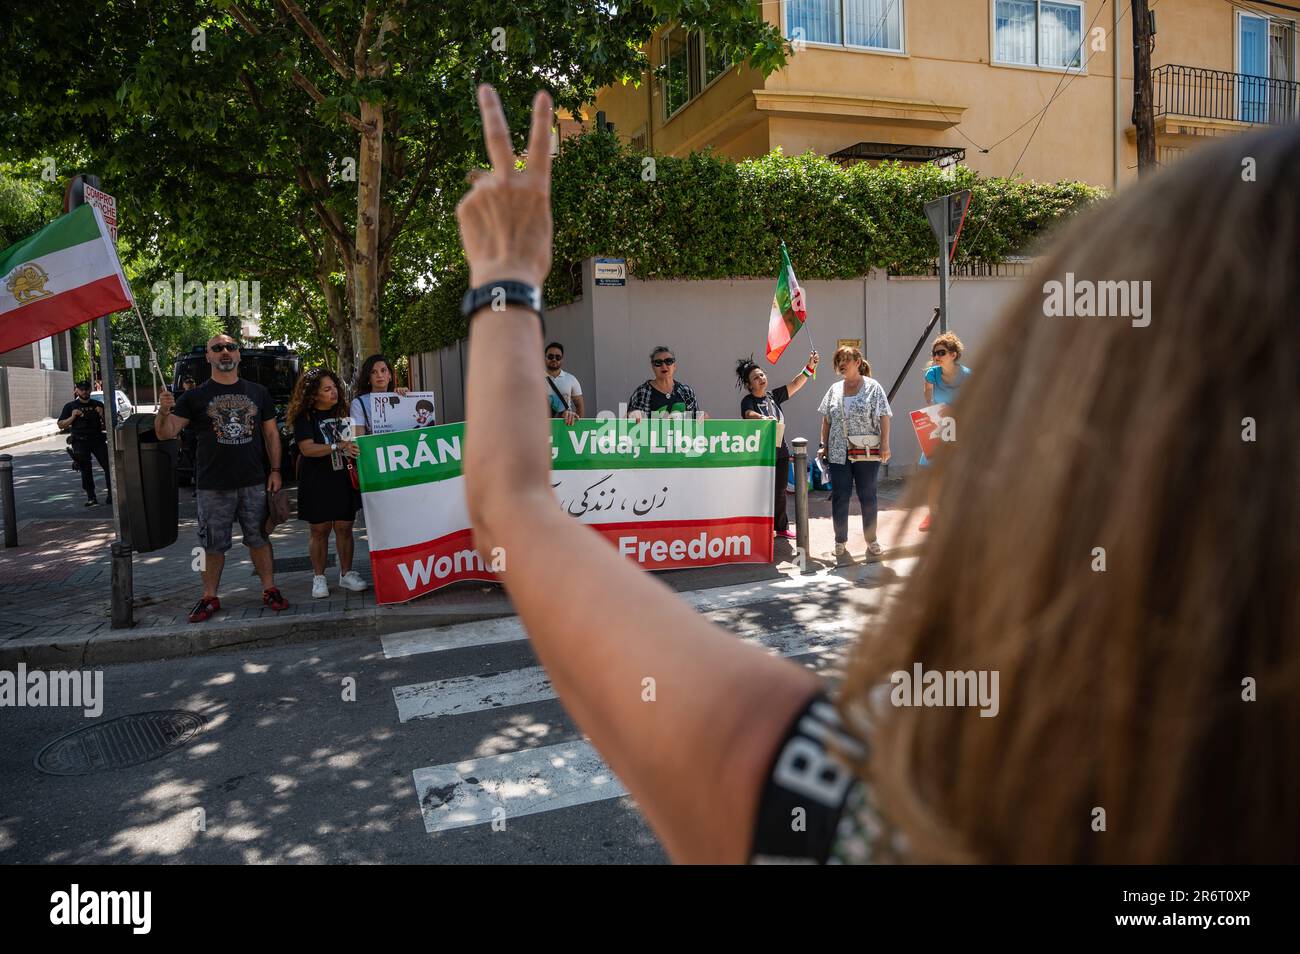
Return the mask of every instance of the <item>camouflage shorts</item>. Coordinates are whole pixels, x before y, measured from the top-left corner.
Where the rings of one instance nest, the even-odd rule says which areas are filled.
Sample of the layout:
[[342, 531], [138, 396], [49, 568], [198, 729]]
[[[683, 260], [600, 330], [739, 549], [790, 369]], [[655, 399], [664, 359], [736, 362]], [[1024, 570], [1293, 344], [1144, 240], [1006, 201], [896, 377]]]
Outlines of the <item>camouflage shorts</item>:
[[268, 511], [267, 492], [264, 485], [258, 484], [231, 490], [206, 490], [201, 488], [196, 491], [198, 522], [198, 538], [205, 551], [224, 554], [232, 547], [232, 524], [237, 520], [241, 527], [243, 544], [250, 549], [263, 547], [267, 542], [262, 533]]

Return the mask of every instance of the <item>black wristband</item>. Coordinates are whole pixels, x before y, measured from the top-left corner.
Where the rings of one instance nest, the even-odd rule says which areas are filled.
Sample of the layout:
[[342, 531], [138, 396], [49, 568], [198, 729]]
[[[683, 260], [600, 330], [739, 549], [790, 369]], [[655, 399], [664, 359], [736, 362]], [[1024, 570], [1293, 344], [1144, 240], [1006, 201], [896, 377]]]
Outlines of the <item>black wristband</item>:
[[540, 320], [544, 331], [545, 327], [543, 299], [541, 289], [531, 284], [513, 280], [497, 280], [468, 290], [462, 300], [461, 308], [463, 317], [468, 319], [484, 308], [490, 307], [497, 311], [511, 305], [525, 308], [534, 312]]
[[826, 863], [833, 847], [845, 802], [856, 776], [838, 759], [833, 756], [826, 741], [833, 737], [848, 753], [861, 754], [863, 745], [843, 730], [835, 707], [819, 693], [796, 715], [778, 749], [760, 797], [751, 850], [752, 863]]

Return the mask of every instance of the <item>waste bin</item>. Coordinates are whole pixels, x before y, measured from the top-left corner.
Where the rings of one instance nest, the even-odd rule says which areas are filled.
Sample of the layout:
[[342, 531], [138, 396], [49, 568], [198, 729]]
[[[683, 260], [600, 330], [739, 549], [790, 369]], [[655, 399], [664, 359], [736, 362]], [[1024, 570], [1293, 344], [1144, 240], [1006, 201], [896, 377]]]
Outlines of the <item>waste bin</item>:
[[178, 536], [177, 463], [177, 440], [158, 441], [154, 429], [154, 414], [137, 413], [130, 416], [116, 432], [119, 451], [119, 479], [123, 485], [119, 490], [123, 507], [123, 516], [132, 548], [138, 552], [147, 552], [165, 547], [175, 542]]

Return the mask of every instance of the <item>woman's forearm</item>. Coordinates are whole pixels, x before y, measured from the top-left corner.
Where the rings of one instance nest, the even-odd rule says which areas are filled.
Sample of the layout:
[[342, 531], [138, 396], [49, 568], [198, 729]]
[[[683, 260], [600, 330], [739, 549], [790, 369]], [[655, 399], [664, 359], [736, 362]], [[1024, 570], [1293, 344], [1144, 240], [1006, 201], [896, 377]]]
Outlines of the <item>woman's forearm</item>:
[[[634, 566], [591, 529], [560, 513], [550, 482], [550, 425], [543, 402], [518, 401], [519, 393], [545, 393], [540, 353], [544, 339], [535, 313], [510, 306], [501, 312], [485, 309], [470, 319], [464, 469], [475, 546], [481, 551], [501, 548], [502, 580], [561, 701], [640, 804], [674, 859], [690, 861], [743, 861], [748, 850], [761, 785], [783, 730], [820, 683], [809, 671], [743, 643], [703, 619], [659, 581]], [[540, 287], [550, 266], [549, 141], [552, 114], [547, 96], [536, 98], [527, 170], [517, 171], [499, 98], [486, 86], [479, 96], [493, 173], [480, 176], [457, 210], [473, 286], [514, 278]]]
[[[471, 319], [466, 393], [465, 472], [474, 476], [467, 483], [467, 501], [472, 523], [488, 535], [486, 540], [475, 540], [480, 549], [492, 549], [499, 525], [538, 516], [534, 507], [521, 507], [519, 501], [532, 501], [551, 510], [557, 506], [550, 484], [550, 424], [545, 402], [519, 402], [516, 395], [530, 388], [537, 393], [545, 393], [544, 368], [533, 359], [544, 345], [538, 316], [522, 308], [509, 307], [502, 312], [485, 311], [476, 319]], [[494, 364], [511, 368], [508, 387]]]

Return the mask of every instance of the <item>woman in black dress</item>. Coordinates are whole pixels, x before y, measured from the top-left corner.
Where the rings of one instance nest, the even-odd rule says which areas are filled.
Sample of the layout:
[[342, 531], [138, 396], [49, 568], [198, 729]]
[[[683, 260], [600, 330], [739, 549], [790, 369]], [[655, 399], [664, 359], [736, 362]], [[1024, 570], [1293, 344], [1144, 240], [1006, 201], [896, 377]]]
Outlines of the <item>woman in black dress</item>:
[[310, 525], [309, 554], [314, 573], [312, 598], [323, 598], [329, 595], [325, 572], [330, 532], [334, 533], [339, 566], [339, 585], [346, 590], [363, 591], [368, 585], [351, 567], [354, 547], [352, 527], [361, 504], [359, 491], [353, 487], [348, 468], [360, 451], [353, 439], [353, 427], [340, 379], [330, 369], [318, 368], [307, 371], [298, 379], [286, 417], [292, 423], [300, 454], [298, 465], [298, 516]]
[[796, 535], [790, 528], [787, 512], [786, 492], [790, 460], [789, 446], [784, 439], [784, 414], [780, 406], [802, 387], [806, 380], [814, 376], [819, 360], [819, 353], [815, 350], [810, 353], [806, 367], [786, 385], [769, 390], [766, 372], [751, 357], [737, 361], [736, 372], [739, 386], [748, 391], [741, 404], [741, 418], [746, 419], [768, 419], [778, 421], [778, 429], [774, 490], [774, 534], [779, 537], [793, 539]]

